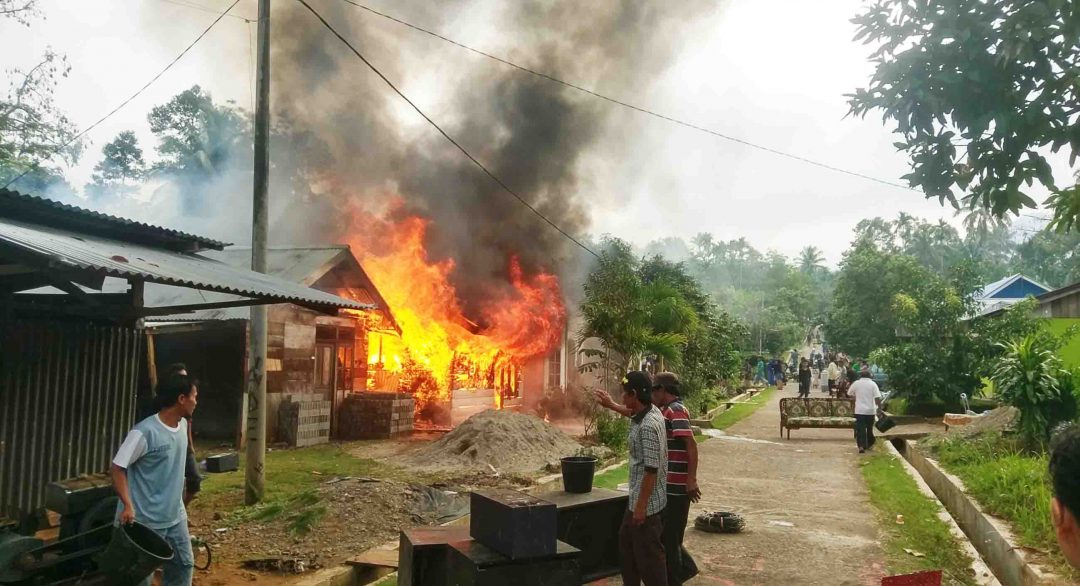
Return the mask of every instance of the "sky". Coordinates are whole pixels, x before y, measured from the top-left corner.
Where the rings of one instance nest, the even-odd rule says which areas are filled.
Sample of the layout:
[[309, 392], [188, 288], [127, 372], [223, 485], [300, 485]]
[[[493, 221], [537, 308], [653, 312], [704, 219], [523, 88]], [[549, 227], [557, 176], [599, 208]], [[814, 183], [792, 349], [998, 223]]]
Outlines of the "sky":
[[[823, 169], [692, 130], [615, 105], [606, 104], [605, 130], [579, 161], [579, 198], [587, 202], [593, 234], [611, 234], [641, 245], [658, 238], [710, 232], [718, 239], [745, 237], [760, 250], [774, 249], [791, 257], [808, 244], [822, 248], [830, 265], [838, 263], [859, 219], [876, 216], [891, 218], [902, 211], [934, 221], [941, 218], [959, 226], [951, 211], [918, 193]], [[907, 159], [892, 146], [895, 139], [879, 118], [848, 118], [844, 94], [866, 84], [873, 71], [868, 48], [852, 41], [855, 26], [848, 21], [860, 10], [860, 0], [809, 2], [802, 0], [724, 0], [713, 11], [687, 23], [669, 62], [643, 73], [653, 81], [632, 94], [612, 96], [741, 139], [895, 183], [907, 170]], [[181, 51], [230, 0], [41, 0], [42, 15], [28, 27], [0, 21], [0, 68], [29, 67], [49, 47], [67, 56], [72, 72], [56, 87], [56, 103], [80, 129], [97, 120], [142, 85]], [[147, 91], [88, 135], [85, 154], [77, 165], [64, 172], [75, 187], [87, 183], [104, 144], [122, 130], [135, 130], [148, 157], [154, 142], [145, 118], [149, 109], [197, 83], [219, 100], [232, 100], [248, 108], [252, 102], [254, 24], [238, 17], [255, 18], [257, 0], [244, 0], [189, 53]], [[514, 39], [492, 15], [508, 9], [504, 6], [445, 19], [446, 33], [483, 48], [512, 48]], [[437, 74], [426, 79], [420, 68], [409, 73], [409, 86], [438, 113]], [[505, 67], [447, 45], [433, 60], [461, 60], [461, 67]], [[432, 41], [409, 31], [394, 31], [400, 52], [428, 51]], [[404, 13], [390, 0], [367, 0], [369, 5], [408, 20], [423, 17]], [[1053, 159], [1056, 177], [1069, 178], [1066, 161]], [[1037, 227], [1038, 221], [1022, 217], [1020, 226]]]

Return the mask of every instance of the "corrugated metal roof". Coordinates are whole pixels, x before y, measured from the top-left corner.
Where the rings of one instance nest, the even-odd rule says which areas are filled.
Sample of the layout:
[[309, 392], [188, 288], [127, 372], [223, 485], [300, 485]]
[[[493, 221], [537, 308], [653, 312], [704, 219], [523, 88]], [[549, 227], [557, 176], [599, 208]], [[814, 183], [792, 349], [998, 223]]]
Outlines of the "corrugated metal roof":
[[302, 305], [371, 310], [372, 306], [306, 287], [277, 277], [240, 268], [197, 254], [178, 252], [145, 245], [0, 217], [0, 244], [19, 254], [28, 264], [56, 269], [70, 268], [115, 277], [204, 290]]
[[[283, 279], [308, 286], [317, 281], [333, 268], [349, 261], [355, 261], [347, 245], [343, 245], [304, 247], [271, 247], [267, 253], [267, 273]], [[159, 306], [195, 304], [236, 300], [233, 296], [160, 285], [146, 287], [145, 296], [148, 305]], [[249, 309], [241, 307], [200, 310], [186, 314], [151, 318], [151, 321], [171, 321], [248, 319]], [[208, 251], [199, 254], [236, 267], [244, 267], [250, 263], [250, 247], [231, 247], [223, 251]], [[339, 295], [372, 308], [389, 312], [385, 302], [374, 292], [363, 287], [351, 287], [344, 291], [338, 291]]]
[[48, 199], [0, 188], [0, 216], [17, 220], [69, 229], [80, 233], [87, 232], [106, 235], [116, 240], [129, 241], [189, 252], [211, 249], [221, 250], [230, 244], [224, 242], [167, 228], [110, 215]]

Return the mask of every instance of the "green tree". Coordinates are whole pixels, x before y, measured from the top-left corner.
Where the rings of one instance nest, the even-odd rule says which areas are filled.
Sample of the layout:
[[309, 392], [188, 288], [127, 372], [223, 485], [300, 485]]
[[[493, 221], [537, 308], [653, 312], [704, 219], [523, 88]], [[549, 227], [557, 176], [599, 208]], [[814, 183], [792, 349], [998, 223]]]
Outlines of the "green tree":
[[798, 261], [799, 269], [804, 273], [811, 274], [823, 268], [824, 258], [821, 250], [814, 246], [807, 246], [800, 251]]
[[102, 148], [103, 158], [94, 168], [93, 180], [95, 184], [104, 185], [115, 183], [125, 185], [129, 182], [139, 180], [145, 170], [145, 164], [142, 150], [133, 131], [123, 131]]
[[26, 174], [14, 187], [26, 190], [47, 188], [64, 182], [56, 167], [45, 163], [55, 156], [61, 162], [74, 163], [79, 157], [80, 147], [77, 142], [64, 147], [75, 135], [74, 127], [55, 104], [54, 93], [58, 82], [69, 74], [70, 68], [63, 56], [48, 50], [38, 63], [27, 70], [16, 68], [8, 71], [9, 83], [6, 95], [0, 102], [0, 186], [25, 172]]
[[217, 106], [209, 94], [197, 85], [175, 96], [166, 103], [153, 108], [148, 116], [149, 124], [159, 143], [156, 149], [159, 159], [152, 167], [154, 172], [163, 172], [190, 178], [203, 178], [221, 173], [237, 156], [249, 156], [251, 147], [251, 128], [246, 114], [231, 103]]
[[893, 298], [898, 293], [910, 292], [916, 284], [929, 278], [932, 274], [911, 256], [883, 251], [871, 240], [859, 240], [844, 256], [836, 281], [831, 309], [825, 326], [826, 338], [832, 347], [855, 356], [866, 357], [873, 350], [895, 343], [899, 324], [892, 310]]
[[849, 95], [850, 113], [861, 116], [877, 110], [902, 138], [894, 146], [910, 155], [912, 171], [904, 177], [912, 187], [953, 206], [987, 210], [996, 217], [1037, 206], [1029, 189], [1036, 180], [1053, 194], [1048, 203], [1055, 209], [1054, 227], [1067, 230], [1080, 218], [1080, 186], [1057, 184], [1042, 151], [1067, 148], [1073, 166], [1080, 149], [1080, 86], [1074, 82], [1080, 73], [1080, 24], [1075, 3], [1068, 0], [956, 0], [948, 2], [876, 0], [852, 21], [858, 26], [857, 38], [876, 47], [871, 56], [877, 67], [869, 85]]
[[1044, 230], [1034, 234], [1016, 247], [1014, 266], [1015, 272], [1021, 272], [1051, 287], [1061, 287], [1080, 281], [1080, 231], [1074, 231], [1064, 234], [1049, 230]]

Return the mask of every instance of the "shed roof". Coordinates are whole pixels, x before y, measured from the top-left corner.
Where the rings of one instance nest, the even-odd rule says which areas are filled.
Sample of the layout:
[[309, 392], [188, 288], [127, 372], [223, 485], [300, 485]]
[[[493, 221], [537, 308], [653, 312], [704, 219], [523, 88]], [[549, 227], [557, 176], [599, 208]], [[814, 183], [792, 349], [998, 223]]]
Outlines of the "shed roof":
[[93, 234], [108, 237], [113, 240], [135, 243], [184, 252], [196, 252], [209, 249], [221, 250], [230, 244], [215, 240], [163, 227], [114, 216], [40, 197], [0, 188], [0, 215], [6, 218], [67, 229], [82, 234]]
[[[344, 264], [359, 277], [362, 286], [349, 288], [347, 297], [361, 304], [367, 309], [382, 311], [392, 326], [397, 329], [389, 306], [346, 245], [273, 247], [267, 250], [267, 274], [305, 286], [312, 286], [335, 267]], [[146, 288], [147, 302], [157, 305], [173, 305], [229, 301], [232, 297], [225, 295], [206, 293], [172, 287], [155, 286]], [[219, 308], [196, 311], [182, 316], [166, 316], [151, 318], [154, 321], [247, 319], [248, 315], [247, 308]], [[250, 247], [231, 247], [222, 251], [207, 251], [203, 255], [235, 267], [243, 267], [250, 264]]]
[[[243, 298], [254, 298], [266, 301], [291, 303], [316, 308], [370, 309], [373, 305], [350, 300], [276, 277], [233, 266], [198, 254], [177, 251], [158, 246], [98, 235], [96, 229], [84, 230], [35, 223], [9, 217], [7, 208], [0, 206], [0, 252], [26, 266], [43, 271], [69, 271], [73, 273], [102, 277], [115, 277], [129, 280], [229, 294]], [[112, 216], [106, 216], [103, 223], [113, 223]]]

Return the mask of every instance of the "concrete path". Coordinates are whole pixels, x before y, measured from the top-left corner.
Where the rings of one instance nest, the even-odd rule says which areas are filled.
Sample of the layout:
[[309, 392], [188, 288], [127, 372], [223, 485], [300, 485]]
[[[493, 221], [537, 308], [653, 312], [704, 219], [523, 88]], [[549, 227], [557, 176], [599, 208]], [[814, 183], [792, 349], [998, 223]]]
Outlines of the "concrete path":
[[759, 586], [782, 585], [878, 585], [884, 573], [883, 554], [878, 544], [878, 528], [858, 466], [859, 458], [851, 430], [793, 430], [791, 440], [780, 439], [778, 397], [797, 395], [797, 385], [791, 384], [754, 414], [727, 430], [728, 435], [751, 439], [713, 438], [700, 445], [701, 467], [698, 478], [704, 498], [691, 509], [691, 526], [696, 515], [705, 510], [732, 510], [745, 517], [747, 528], [742, 534], [728, 535], [704, 533], [688, 527], [685, 544], [698, 562], [702, 574], [687, 584], [695, 585]]

